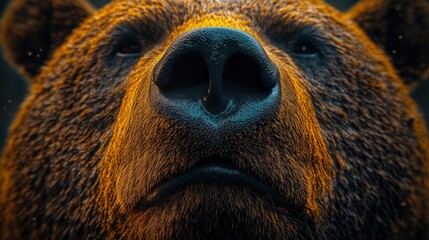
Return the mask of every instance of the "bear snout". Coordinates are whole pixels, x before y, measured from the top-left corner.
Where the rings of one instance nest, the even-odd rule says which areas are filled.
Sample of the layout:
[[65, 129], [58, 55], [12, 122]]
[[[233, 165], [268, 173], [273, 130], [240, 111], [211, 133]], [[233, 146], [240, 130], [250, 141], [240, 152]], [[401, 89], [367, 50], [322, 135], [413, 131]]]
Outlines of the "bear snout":
[[156, 65], [153, 72], [153, 80], [155, 84], [151, 88], [150, 99], [157, 111], [187, 126], [198, 124], [217, 129], [226, 125], [235, 129], [251, 124], [256, 124], [267, 116], [277, 112], [280, 100], [279, 72], [276, 66], [268, 57], [260, 43], [253, 37], [247, 33], [233, 28], [215, 27], [205, 27], [188, 31], [176, 38]]

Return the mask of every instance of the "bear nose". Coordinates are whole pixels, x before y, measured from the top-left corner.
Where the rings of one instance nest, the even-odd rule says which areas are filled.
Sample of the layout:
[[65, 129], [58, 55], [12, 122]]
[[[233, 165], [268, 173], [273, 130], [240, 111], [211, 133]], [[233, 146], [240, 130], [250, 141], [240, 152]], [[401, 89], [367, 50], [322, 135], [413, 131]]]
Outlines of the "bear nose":
[[[216, 27], [193, 29], [176, 38], [156, 65], [153, 73], [153, 78], [158, 91], [157, 97], [163, 98], [157, 106], [169, 112], [177, 112], [177, 108], [185, 110], [181, 114], [196, 115], [207, 114], [213, 116], [229, 116], [241, 113], [252, 115], [252, 111], [261, 112], [275, 110], [279, 96], [279, 73], [275, 64], [271, 62], [263, 48], [255, 38], [244, 32], [236, 29]], [[201, 110], [206, 113], [195, 113]]]

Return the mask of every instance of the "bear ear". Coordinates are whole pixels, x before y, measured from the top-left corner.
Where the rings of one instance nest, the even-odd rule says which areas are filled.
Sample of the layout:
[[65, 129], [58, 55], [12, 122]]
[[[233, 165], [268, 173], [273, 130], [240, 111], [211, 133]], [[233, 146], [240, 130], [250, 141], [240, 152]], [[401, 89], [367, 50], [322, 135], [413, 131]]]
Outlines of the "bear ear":
[[361, 26], [361, 27], [374, 42], [384, 49], [391, 59], [403, 80], [408, 86], [413, 87], [421, 80], [429, 79], [429, 0], [360, 0], [348, 13], [349, 17]]
[[2, 21], [1, 32], [1, 38], [7, 58], [21, 70], [30, 80], [38, 74], [42, 65], [46, 62], [52, 52], [60, 45], [71, 32], [75, 28], [94, 11], [94, 8], [84, 0], [14, 0], [6, 10]]

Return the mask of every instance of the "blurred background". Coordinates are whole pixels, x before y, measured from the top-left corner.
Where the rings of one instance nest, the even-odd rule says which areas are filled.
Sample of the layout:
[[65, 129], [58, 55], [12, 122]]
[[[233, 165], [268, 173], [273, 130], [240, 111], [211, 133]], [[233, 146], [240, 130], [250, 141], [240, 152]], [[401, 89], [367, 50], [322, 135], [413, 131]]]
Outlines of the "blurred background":
[[[23, 100], [27, 92], [27, 84], [23, 78], [11, 67], [4, 60], [3, 54], [0, 49], [0, 152], [2, 152], [9, 126], [16, 113], [19, 106]], [[419, 103], [420, 107], [426, 118], [427, 125], [429, 128], [429, 81], [427, 81], [420, 85], [420, 86], [413, 94], [414, 99]], [[357, 1], [355, 0], [325, 0], [329, 3], [341, 10], [345, 11]], [[98, 9], [110, 1], [103, 0], [90, 0]], [[9, 1], [10, 0], [0, 0], [0, 10], [3, 14], [5, 8]]]

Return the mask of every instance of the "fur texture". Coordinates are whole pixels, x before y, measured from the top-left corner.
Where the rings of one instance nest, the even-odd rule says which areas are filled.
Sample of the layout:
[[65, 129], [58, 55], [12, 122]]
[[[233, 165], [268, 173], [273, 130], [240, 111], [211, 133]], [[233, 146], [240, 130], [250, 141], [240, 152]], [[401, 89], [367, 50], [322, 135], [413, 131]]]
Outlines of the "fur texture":
[[[7, 56], [32, 79], [31, 92], [21, 108], [11, 128], [8, 143], [1, 160], [0, 177], [0, 226], [3, 239], [338, 239], [428, 239], [429, 160], [428, 143], [422, 119], [409, 95], [409, 88], [428, 74], [428, 21], [427, 0], [364, 1], [346, 14], [338, 12], [320, 0], [297, 1], [285, 0], [190, 1], [180, 0], [115, 1], [95, 13], [84, 1], [44, 1], [16, 0], [6, 12], [3, 23], [2, 37]], [[209, 26], [231, 27], [247, 32], [259, 41], [280, 72], [282, 99], [279, 109], [261, 123], [238, 129], [222, 129], [210, 131], [201, 126], [187, 126], [159, 114], [149, 102], [153, 68], [174, 39], [189, 30]], [[269, 185], [288, 201], [291, 206], [281, 207], [246, 188], [197, 185], [188, 188], [160, 204], [143, 209], [138, 208], [140, 201], [147, 198], [154, 186], [193, 167], [199, 159], [213, 156], [228, 158], [243, 171], [251, 173]], [[143, 51], [128, 58], [116, 53], [130, 34], [136, 37]], [[294, 54], [294, 47], [304, 39], [317, 49], [317, 54], [307, 57]], [[50, 49], [41, 59], [27, 56], [28, 49]], [[417, 11], [419, 17], [414, 18], [392, 10], [399, 3], [405, 12]], [[399, 32], [404, 32], [405, 43], [399, 43], [391, 36]], [[402, 47], [406, 49], [399, 54], [390, 54], [392, 47]], [[416, 58], [407, 55], [410, 49], [419, 54]], [[394, 31], [385, 26], [397, 26]]]

